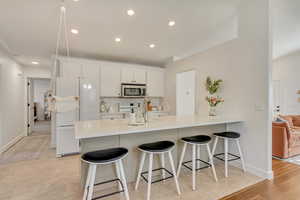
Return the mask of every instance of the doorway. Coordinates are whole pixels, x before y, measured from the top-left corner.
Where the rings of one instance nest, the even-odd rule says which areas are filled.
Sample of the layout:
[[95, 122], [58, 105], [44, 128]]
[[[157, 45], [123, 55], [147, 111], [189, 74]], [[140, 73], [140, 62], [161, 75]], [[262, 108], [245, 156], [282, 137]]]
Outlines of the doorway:
[[176, 74], [176, 115], [191, 115], [195, 114], [195, 99], [196, 71], [192, 70], [193, 71], [181, 72]]
[[41, 135], [50, 135], [51, 125], [51, 114], [48, 110], [48, 103], [47, 99], [50, 89], [50, 79], [42, 78], [30, 78], [28, 79], [27, 88], [27, 95], [28, 107], [27, 112], [28, 118], [27, 116], [28, 122], [28, 136]]

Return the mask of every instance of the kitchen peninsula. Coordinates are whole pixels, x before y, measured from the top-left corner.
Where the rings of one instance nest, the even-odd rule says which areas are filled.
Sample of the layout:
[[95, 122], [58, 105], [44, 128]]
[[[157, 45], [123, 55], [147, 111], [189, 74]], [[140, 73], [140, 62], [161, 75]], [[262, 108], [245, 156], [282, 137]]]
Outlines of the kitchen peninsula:
[[[143, 125], [137, 126], [128, 126], [128, 119], [116, 120], [104, 120], [82, 121], [75, 122], [75, 137], [80, 140], [80, 145], [81, 153], [108, 148], [119, 147], [119, 146], [129, 148], [129, 153], [127, 157], [124, 161], [124, 165], [128, 182], [131, 182], [135, 180], [137, 173], [140, 156], [137, 146], [146, 143], [164, 140], [169, 140], [175, 142], [177, 145], [173, 151], [174, 161], [176, 164], [181, 148], [180, 138], [200, 134], [205, 134], [210, 135], [215, 132], [226, 131], [228, 124], [240, 123], [244, 122], [238, 117], [218, 117], [202, 117], [195, 115], [191, 116], [165, 116], [151, 119]], [[104, 166], [102, 170], [97, 170], [97, 181], [108, 180], [115, 176], [115, 172], [111, 166]], [[82, 177], [86, 177], [86, 166], [82, 162]], [[158, 167], [158, 162], [154, 161], [154, 167]], [[205, 154], [201, 155], [204, 159], [208, 156]], [[187, 152], [187, 160], [189, 154]]]

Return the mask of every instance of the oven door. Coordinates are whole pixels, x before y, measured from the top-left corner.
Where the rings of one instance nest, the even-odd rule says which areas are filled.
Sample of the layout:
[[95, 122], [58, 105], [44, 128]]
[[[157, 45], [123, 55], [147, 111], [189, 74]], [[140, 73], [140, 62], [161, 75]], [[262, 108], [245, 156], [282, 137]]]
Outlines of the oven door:
[[132, 85], [123, 85], [122, 88], [122, 96], [125, 97], [144, 97], [145, 95], [145, 88], [140, 86]]

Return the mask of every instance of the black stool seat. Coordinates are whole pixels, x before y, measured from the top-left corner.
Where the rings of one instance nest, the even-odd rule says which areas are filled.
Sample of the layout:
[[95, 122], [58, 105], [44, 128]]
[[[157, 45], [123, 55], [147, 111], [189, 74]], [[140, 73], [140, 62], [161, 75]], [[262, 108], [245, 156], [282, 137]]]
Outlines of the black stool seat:
[[175, 143], [171, 141], [158, 141], [160, 142], [149, 143], [140, 145], [138, 148], [144, 151], [153, 152], [162, 152], [167, 151], [171, 148], [175, 146]]
[[124, 157], [128, 153], [128, 149], [119, 147], [121, 148], [113, 148], [101, 150], [90, 152], [86, 153], [82, 155], [82, 160], [86, 161], [87, 162], [94, 163], [98, 164], [111, 162], [116, 161]]
[[235, 139], [240, 137], [240, 134], [236, 132], [221, 132], [219, 133], [214, 133], [215, 136], [219, 136], [222, 137]]
[[197, 136], [185, 137], [181, 139], [184, 141], [190, 143], [200, 144], [204, 144], [209, 142], [211, 141], [211, 137], [206, 135], [195, 135]]

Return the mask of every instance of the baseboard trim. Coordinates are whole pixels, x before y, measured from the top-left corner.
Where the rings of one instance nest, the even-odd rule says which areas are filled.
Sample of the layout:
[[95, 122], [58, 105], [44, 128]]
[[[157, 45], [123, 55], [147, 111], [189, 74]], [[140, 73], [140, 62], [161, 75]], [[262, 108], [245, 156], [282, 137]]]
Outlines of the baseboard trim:
[[[262, 169], [256, 167], [248, 164], [246, 164], [246, 171], [250, 173], [260, 177], [263, 178], [270, 180], [272, 180], [274, 176], [273, 173], [273, 171], [266, 171]], [[237, 161], [230, 162], [230, 166], [231, 165], [238, 168], [242, 168], [241, 166], [241, 162], [237, 160]]]
[[8, 143], [1, 148], [0, 149], [0, 154], [4, 153], [6, 151], [11, 147], [14, 145], [24, 137], [26, 136], [26, 133], [22, 133], [22, 134], [18, 136], [13, 139]]

